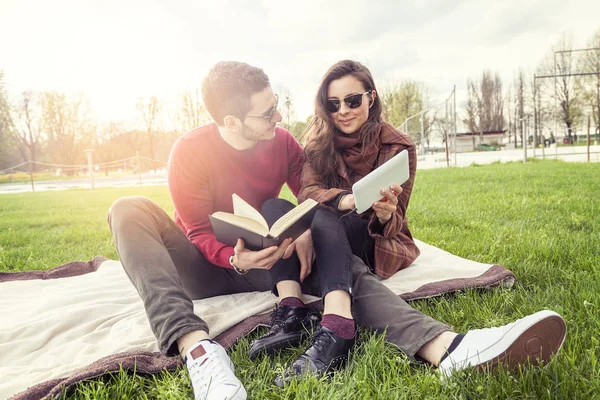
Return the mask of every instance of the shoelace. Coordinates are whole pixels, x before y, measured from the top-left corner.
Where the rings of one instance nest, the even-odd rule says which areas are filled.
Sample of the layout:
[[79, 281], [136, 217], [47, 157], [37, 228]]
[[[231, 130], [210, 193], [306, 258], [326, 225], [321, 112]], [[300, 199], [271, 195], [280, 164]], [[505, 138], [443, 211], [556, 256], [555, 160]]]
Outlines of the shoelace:
[[[200, 390], [202, 395], [206, 396], [211, 388], [227, 381], [227, 373], [224, 367], [218, 359], [218, 355], [211, 353], [202, 363], [194, 363], [190, 368], [190, 372], [191, 380], [201, 385], [196, 389]], [[201, 377], [197, 381], [195, 378], [199, 375]]]
[[271, 327], [274, 328], [281, 325], [285, 322], [285, 310], [284, 308], [277, 305], [275, 305], [275, 309], [273, 311], [271, 315]]
[[330, 332], [320, 329], [315, 333], [311, 336], [312, 342], [312, 347], [314, 347], [318, 350], [321, 351], [323, 350], [323, 346], [329, 342], [328, 338], [332, 340], [334, 342], [336, 342], [336, 340]]

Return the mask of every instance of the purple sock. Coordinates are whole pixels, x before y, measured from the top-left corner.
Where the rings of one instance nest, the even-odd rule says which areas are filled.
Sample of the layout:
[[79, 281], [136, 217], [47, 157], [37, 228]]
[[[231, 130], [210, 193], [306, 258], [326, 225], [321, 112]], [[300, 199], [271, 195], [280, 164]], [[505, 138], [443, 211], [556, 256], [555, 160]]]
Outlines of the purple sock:
[[335, 314], [325, 314], [322, 318], [321, 325], [335, 332], [339, 336], [346, 339], [351, 339], [355, 334], [355, 323], [353, 319], [349, 319]]
[[296, 297], [287, 297], [280, 300], [280, 306], [304, 307], [306, 307], [302, 300]]

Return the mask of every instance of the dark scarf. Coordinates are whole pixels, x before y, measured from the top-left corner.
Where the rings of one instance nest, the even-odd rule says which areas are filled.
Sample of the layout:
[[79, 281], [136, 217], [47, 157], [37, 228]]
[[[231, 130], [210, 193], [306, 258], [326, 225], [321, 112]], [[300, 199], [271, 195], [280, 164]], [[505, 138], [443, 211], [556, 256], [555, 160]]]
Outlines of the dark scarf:
[[336, 130], [334, 134], [334, 148], [348, 168], [351, 180], [355, 182], [369, 173], [376, 167], [378, 154], [381, 146], [380, 127], [369, 143], [364, 146], [360, 141], [359, 132], [354, 133], [350, 135], [345, 134]]

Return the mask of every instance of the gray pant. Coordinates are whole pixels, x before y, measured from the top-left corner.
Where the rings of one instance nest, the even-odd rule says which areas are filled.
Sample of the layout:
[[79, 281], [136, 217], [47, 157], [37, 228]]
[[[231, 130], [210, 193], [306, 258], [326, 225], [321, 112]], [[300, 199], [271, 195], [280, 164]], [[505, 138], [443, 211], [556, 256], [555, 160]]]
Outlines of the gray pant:
[[[222, 268], [209, 263], [189, 240], [173, 220], [157, 205], [147, 198], [135, 196], [122, 198], [116, 201], [109, 210], [108, 221], [121, 262], [143, 301], [150, 324], [162, 352], [168, 355], [178, 354], [176, 340], [186, 333], [197, 330], [209, 331], [207, 324], [193, 312], [193, 300], [235, 293], [255, 291], [267, 291], [271, 289], [271, 278], [267, 270], [254, 269], [241, 276], [231, 269]], [[449, 327], [414, 309], [385, 286], [380, 281], [359, 258], [355, 257], [352, 267], [353, 285], [353, 315], [358, 323], [381, 332], [386, 331], [386, 339], [412, 358], [423, 345], [443, 332], [449, 330]], [[304, 294], [318, 293], [317, 281], [312, 273], [302, 286]]]

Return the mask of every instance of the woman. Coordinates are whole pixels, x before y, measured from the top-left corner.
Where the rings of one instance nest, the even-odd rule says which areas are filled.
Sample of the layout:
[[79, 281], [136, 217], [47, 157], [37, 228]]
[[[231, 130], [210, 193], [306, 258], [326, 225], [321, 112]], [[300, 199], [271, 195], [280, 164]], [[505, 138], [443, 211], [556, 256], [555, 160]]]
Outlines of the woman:
[[[415, 146], [410, 136], [400, 132], [390, 124], [382, 120], [382, 106], [369, 70], [358, 62], [345, 60], [337, 63], [328, 71], [319, 88], [316, 103], [316, 115], [307, 131], [308, 138], [305, 147], [306, 162], [303, 170], [302, 187], [298, 200], [312, 198], [327, 206], [336, 215], [347, 212], [336, 228], [345, 231], [352, 253], [360, 257], [382, 278], [389, 278], [400, 269], [407, 267], [418, 257], [419, 251], [413, 240], [406, 221], [406, 213], [416, 174], [416, 155]], [[353, 184], [406, 148], [409, 153], [410, 179], [401, 186], [395, 185], [381, 192], [382, 200], [374, 203], [372, 209], [360, 215], [351, 212], [354, 208], [354, 197], [350, 190]], [[347, 258], [352, 255], [346, 251]]]
[[[511, 366], [528, 362], [546, 361], [561, 348], [565, 333], [564, 320], [556, 313], [546, 310], [528, 316], [504, 326], [458, 334], [442, 323], [415, 310], [383, 285], [380, 280], [391, 276], [400, 269], [407, 267], [420, 255], [408, 228], [406, 214], [416, 172], [416, 148], [410, 137], [382, 120], [382, 108], [371, 73], [366, 67], [356, 61], [344, 60], [333, 65], [325, 75], [319, 87], [315, 104], [315, 115], [306, 132], [305, 159], [298, 202], [310, 197], [323, 205], [315, 214], [311, 227], [315, 258], [314, 269], [321, 288], [328, 287], [323, 297], [324, 308], [321, 326], [312, 337], [312, 345], [292, 363], [291, 367], [274, 382], [282, 387], [288, 379], [306, 373], [326, 374], [343, 365], [358, 339], [358, 332], [353, 316], [362, 325], [385, 333], [387, 341], [396, 345], [411, 359], [423, 360], [439, 367], [442, 373], [448, 375], [463, 368], [504, 363], [507, 354], [511, 355]], [[360, 215], [356, 215], [352, 185], [405, 148], [409, 152], [410, 179], [402, 185], [394, 185], [381, 191], [382, 199], [374, 203], [371, 209]], [[338, 279], [335, 287], [327, 283], [333, 273]], [[522, 344], [535, 342], [536, 346], [530, 348]]]
[[[299, 203], [310, 197], [325, 206], [316, 211], [311, 228], [315, 259], [315, 269], [323, 294], [324, 310], [320, 328], [313, 337], [313, 345], [293, 363], [291, 375], [300, 375], [308, 370], [320, 374], [329, 372], [346, 361], [348, 353], [357, 343], [357, 330], [351, 310], [353, 277], [351, 268], [353, 255], [358, 256], [380, 277], [388, 278], [400, 269], [409, 265], [420, 255], [406, 223], [405, 215], [413, 185], [416, 168], [415, 146], [410, 137], [382, 120], [382, 106], [369, 70], [358, 62], [347, 60], [336, 63], [325, 75], [317, 92], [315, 116], [306, 131], [305, 156]], [[402, 186], [394, 185], [381, 191], [382, 199], [374, 203], [371, 209], [360, 215], [355, 213], [354, 197], [350, 190], [353, 184], [404, 149], [408, 149], [410, 162], [410, 179]], [[322, 270], [333, 271], [338, 279], [335, 287], [331, 285], [331, 278]]]

